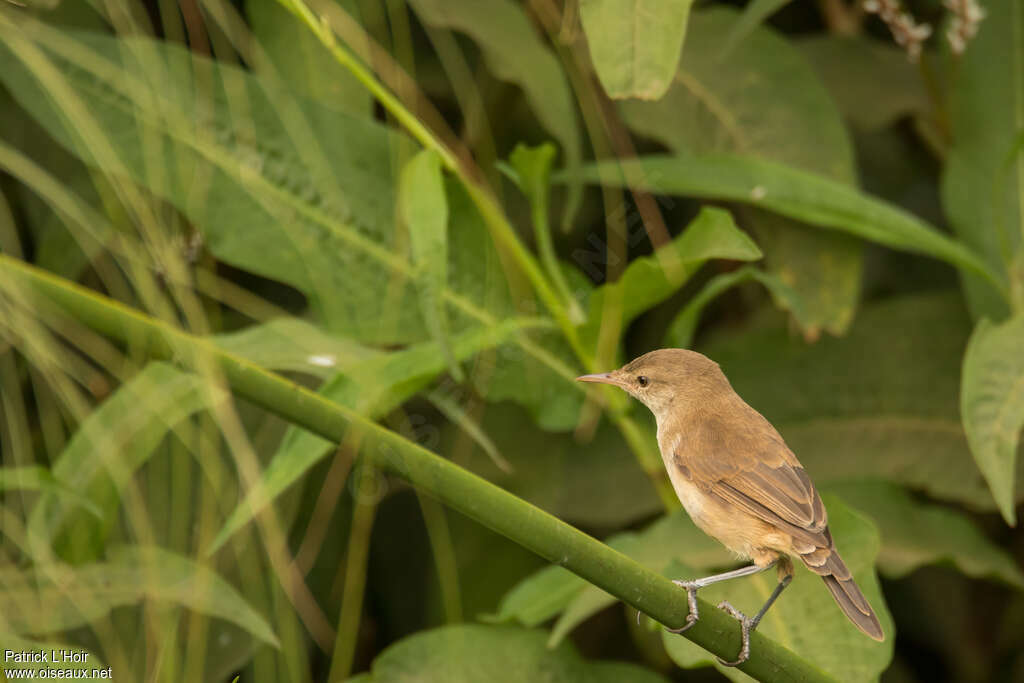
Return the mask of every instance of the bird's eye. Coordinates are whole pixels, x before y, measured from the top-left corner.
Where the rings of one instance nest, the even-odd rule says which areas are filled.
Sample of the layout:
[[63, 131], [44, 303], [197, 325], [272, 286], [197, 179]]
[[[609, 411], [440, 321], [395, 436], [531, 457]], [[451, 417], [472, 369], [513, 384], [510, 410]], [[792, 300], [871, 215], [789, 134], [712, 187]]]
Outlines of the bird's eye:
[[637, 382], [641, 387], [645, 387], [648, 385], [649, 381], [647, 377], [642, 375], [637, 377]]

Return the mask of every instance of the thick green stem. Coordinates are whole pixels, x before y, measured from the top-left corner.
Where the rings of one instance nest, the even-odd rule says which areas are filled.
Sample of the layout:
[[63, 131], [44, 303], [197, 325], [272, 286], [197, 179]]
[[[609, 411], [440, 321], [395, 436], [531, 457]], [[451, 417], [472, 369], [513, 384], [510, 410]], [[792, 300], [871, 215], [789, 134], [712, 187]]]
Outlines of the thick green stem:
[[[96, 331], [157, 358], [172, 359], [189, 366], [195, 358], [213, 361], [235, 393], [291, 422], [335, 442], [358, 435], [367, 463], [407, 480], [415, 487], [541, 556], [564, 567], [669, 627], [683, 626], [688, 612], [684, 593], [671, 581], [527, 502], [344, 407], [261, 367], [225, 352], [205, 340], [10, 257], [0, 254], [0, 291], [5, 296], [30, 296], [33, 309], [45, 316], [55, 303], [66, 315]], [[755, 632], [752, 638], [752, 657], [739, 669], [763, 681], [831, 681], [827, 675], [782, 645]], [[737, 622], [705, 601], [700, 601], [701, 619], [682, 635], [715, 655], [732, 659], [739, 650], [740, 636]]]

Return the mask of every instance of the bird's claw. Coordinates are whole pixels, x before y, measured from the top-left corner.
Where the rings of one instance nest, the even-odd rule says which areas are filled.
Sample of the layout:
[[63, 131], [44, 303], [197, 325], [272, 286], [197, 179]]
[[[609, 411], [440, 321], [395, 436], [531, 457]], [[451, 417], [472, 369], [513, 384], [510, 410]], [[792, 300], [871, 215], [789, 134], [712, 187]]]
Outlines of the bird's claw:
[[685, 624], [681, 627], [674, 629], [666, 627], [665, 630], [671, 633], [678, 634], [684, 632], [695, 624], [699, 617], [698, 606], [696, 600], [697, 591], [699, 587], [695, 582], [690, 581], [674, 580], [673, 583], [685, 589], [687, 593], [688, 613]]
[[748, 660], [750, 655], [750, 634], [758, 624], [755, 621], [738, 610], [727, 601], [722, 601], [717, 607], [722, 610], [740, 622], [741, 628], [742, 645], [738, 658], [734, 661], [726, 661], [719, 657], [718, 660], [723, 666], [734, 667], [738, 666]]

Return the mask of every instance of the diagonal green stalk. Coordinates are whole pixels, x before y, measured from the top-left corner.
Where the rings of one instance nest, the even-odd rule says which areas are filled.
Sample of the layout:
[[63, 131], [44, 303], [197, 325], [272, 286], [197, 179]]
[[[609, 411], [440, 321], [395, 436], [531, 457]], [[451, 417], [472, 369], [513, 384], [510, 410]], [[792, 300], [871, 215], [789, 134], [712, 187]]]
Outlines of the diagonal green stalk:
[[[284, 419], [335, 442], [359, 437], [366, 463], [404, 479], [422, 491], [541, 556], [564, 567], [670, 628], [684, 625], [688, 611], [685, 596], [671, 581], [527, 502], [356, 413], [255, 364], [221, 350], [208, 341], [6, 255], [0, 253], [0, 280], [6, 281], [2, 291], [23, 293], [56, 305], [67, 316], [104, 335], [135, 348], [153, 358], [172, 359], [183, 365], [214, 363], [234, 392]], [[739, 669], [762, 681], [829, 681], [831, 677], [777, 642], [755, 632], [752, 637], [752, 656]], [[700, 599], [701, 619], [682, 635], [720, 658], [733, 658], [741, 645], [738, 625], [734, 619]], [[43, 315], [51, 315], [52, 306], [34, 306]]]

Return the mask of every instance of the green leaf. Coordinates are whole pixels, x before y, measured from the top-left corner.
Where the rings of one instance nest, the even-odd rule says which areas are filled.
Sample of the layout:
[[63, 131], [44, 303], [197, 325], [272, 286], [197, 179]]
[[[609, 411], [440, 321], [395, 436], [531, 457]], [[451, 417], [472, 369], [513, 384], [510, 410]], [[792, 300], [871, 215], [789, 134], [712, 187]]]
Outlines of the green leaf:
[[432, 337], [443, 353], [453, 377], [461, 381], [464, 375], [452, 353], [449, 337], [449, 327], [443, 293], [448, 283], [448, 208], [439, 154], [432, 150], [422, 150], [407, 163], [401, 174], [398, 196], [399, 212], [409, 234], [413, 264], [416, 272], [417, 292], [422, 313]]
[[999, 579], [1018, 589], [1024, 589], [1024, 573], [1010, 554], [985, 536], [967, 516], [953, 508], [921, 502], [896, 485], [877, 481], [831, 483], [827, 489], [873, 520], [881, 533], [882, 545], [878, 560], [879, 570], [888, 577], [899, 578], [907, 575], [919, 567], [940, 562], [950, 562], [967, 576]]
[[796, 44], [819, 74], [821, 80], [843, 114], [852, 124], [865, 131], [873, 131], [893, 124], [899, 119], [907, 116], [928, 113], [931, 105], [918, 66], [907, 59], [906, 52], [889, 43], [861, 36], [846, 36], [831, 34], [820, 34], [801, 39]]
[[958, 63], [951, 65], [953, 72], [949, 103], [953, 142], [948, 154], [942, 180], [942, 197], [944, 209], [955, 232], [994, 269], [1003, 272], [1009, 263], [1014, 263], [1009, 274], [1014, 301], [977, 278], [967, 276], [965, 284], [971, 311], [975, 316], [1001, 320], [1009, 313], [1010, 305], [1018, 312], [1024, 303], [1024, 214], [1020, 198], [1024, 193], [1024, 157], [1021, 153], [1021, 116], [1019, 102], [1024, 101], [1024, 13], [1018, 0], [992, 0], [984, 3], [985, 17]]
[[85, 625], [106, 615], [115, 607], [140, 604], [144, 599], [173, 603], [203, 614], [227, 620], [241, 627], [264, 642], [277, 647], [278, 641], [267, 622], [251, 608], [233, 587], [212, 570], [184, 556], [153, 546], [122, 546], [112, 549], [109, 561], [76, 567], [61, 565], [41, 567], [34, 577], [23, 569], [0, 569], [0, 610], [12, 630], [23, 635], [43, 634], [63, 631]]
[[654, 100], [661, 98], [669, 87], [679, 61], [687, 26], [692, 0], [580, 0], [580, 16], [596, 72], [606, 92], [614, 99], [636, 98]]
[[377, 355], [378, 352], [341, 337], [329, 334], [315, 324], [296, 318], [282, 317], [235, 332], [216, 336], [212, 338], [218, 347], [228, 352], [247, 359], [260, 366], [270, 369], [300, 372], [325, 378], [334, 376], [340, 368], [350, 367]]
[[734, 271], [717, 275], [707, 282], [704, 286], [679, 312], [671, 322], [666, 333], [665, 347], [690, 348], [695, 331], [701, 315], [705, 307], [726, 290], [741, 283], [752, 281], [758, 281], [769, 290], [779, 307], [790, 311], [798, 322], [807, 323], [800, 298], [794, 292], [781, 278], [752, 266], [744, 266]]
[[590, 295], [587, 321], [581, 329], [581, 339], [596, 345], [608, 299], [615, 302], [615, 309], [611, 314], [624, 327], [640, 314], [666, 299], [683, 286], [701, 266], [709, 260], [718, 258], [745, 261], [758, 260], [762, 253], [750, 238], [736, 226], [729, 211], [705, 206], [686, 229], [668, 245], [658, 250], [650, 256], [633, 259], [616, 282], [600, 287]]
[[[627, 102], [621, 108], [630, 127], [645, 137], [655, 138], [677, 154], [735, 153], [785, 163], [852, 185], [856, 177], [852, 145], [837, 108], [803, 55], [786, 39], [767, 28], [755, 28], [740, 45], [722, 49], [742, 21], [732, 9], [716, 8], [692, 13], [690, 34], [672, 88], [663, 100], [655, 103]], [[848, 237], [818, 233], [790, 219], [746, 209], [737, 218], [755, 231], [769, 270], [783, 279], [802, 298], [804, 333], [814, 339], [823, 328], [835, 334], [843, 333], [853, 316], [860, 292], [862, 246]]]
[[[879, 617], [887, 640], [880, 643], [865, 636], [847, 620], [818, 576], [798, 565], [794, 580], [761, 621], [758, 630], [790, 648], [839, 680], [852, 682], [876, 680], [889, 665], [893, 655], [894, 625], [885, 604], [873, 566], [879, 550], [879, 535], [871, 522], [856, 513], [833, 496], [824, 496], [829, 516], [829, 524], [838, 550], [855, 577], [857, 583]], [[754, 614], [778, 582], [774, 571], [769, 571], [753, 576], [714, 584], [700, 591], [700, 596], [714, 604], [724, 598], [746, 614]], [[741, 672], [720, 665], [707, 653], [681, 637], [665, 632], [662, 637], [668, 653], [678, 665], [689, 668], [713, 664], [731, 680], [751, 680]], [[667, 573], [685, 577], [701, 574], [678, 564], [669, 568]]]
[[585, 181], [597, 184], [628, 185], [626, 178], [641, 179], [632, 186], [651, 192], [736, 201], [760, 207], [826, 229], [842, 231], [895, 249], [926, 254], [979, 274], [1005, 290], [1005, 285], [999, 275], [967, 246], [944, 235], [925, 222], [899, 208], [840, 183], [781, 164], [748, 157], [716, 154], [700, 156], [654, 156], [614, 163], [600, 163], [583, 167]]
[[[279, 3], [262, 0], [246, 0], [245, 7], [251, 30], [264, 51], [256, 60], [255, 69], [262, 76], [268, 65], [263, 62], [263, 56], [270, 63], [283, 84], [300, 94], [314, 99], [334, 109], [358, 116], [368, 116], [372, 111], [372, 100], [369, 93], [348, 70], [342, 67], [298, 18]], [[347, 13], [357, 12], [358, 6], [356, 2], [348, 0], [344, 3]]]
[[585, 660], [567, 643], [553, 650], [546, 648], [544, 632], [505, 626], [457, 625], [421, 632], [400, 641], [384, 650], [373, 663], [367, 683], [427, 683], [435, 681], [446, 683], [476, 683], [480, 681], [544, 681], [548, 683], [657, 683], [666, 680], [657, 674], [636, 665], [619, 662]]
[[989, 486], [1003, 516], [1011, 526], [1016, 522], [1014, 489], [1017, 452], [1021, 430], [1024, 425], [1024, 353], [1024, 314], [1020, 314], [997, 326], [983, 318], [972, 333], [964, 358], [960, 405], [965, 429], [972, 453]]
[[53, 466], [52, 474], [61, 487], [78, 491], [101, 510], [103, 521], [100, 526], [75, 514], [78, 503], [75, 497], [65, 496], [59, 492], [44, 493], [35, 504], [29, 518], [28, 533], [37, 561], [45, 559], [62, 528], [70, 522], [77, 526], [67, 531], [71, 548], [83, 548], [91, 555], [98, 546], [89, 541], [93, 534], [104, 536], [114, 520], [121, 490], [131, 479], [132, 474], [148, 460], [158, 445], [177, 424], [194, 413], [211, 408], [228, 397], [227, 393], [192, 374], [183, 372], [166, 363], [154, 361], [110, 396], [83, 421]]
[[[521, 88], [544, 128], [560, 142], [563, 151], [565, 164], [570, 171], [578, 169], [582, 156], [581, 136], [574, 103], [574, 97], [565, 74], [558, 59], [540, 39], [520, 5], [509, 0], [491, 0], [485, 3], [474, 0], [411, 0], [410, 4], [422, 21], [432, 26], [458, 31], [470, 36], [479, 47], [488, 66], [499, 79], [513, 83]], [[570, 187], [570, 194], [564, 217], [566, 226], [573, 220], [582, 197], [581, 185], [574, 181]]]
[[551, 433], [538, 430], [526, 412], [510, 405], [488, 407], [481, 421], [481, 426], [514, 468], [513, 472], [502, 473], [480, 448], [457, 449], [458, 436], [453, 428], [443, 434], [439, 452], [464, 452], [468, 468], [564, 520], [594, 528], [618, 528], [645, 518], [662, 509], [650, 480], [637, 465], [620, 433], [606, 420], [602, 420], [589, 442], [581, 443], [571, 433]]
[[[446, 369], [446, 361], [436, 342], [427, 342], [401, 351], [375, 354], [361, 359], [337, 374], [320, 388], [318, 393], [332, 401], [373, 419], [381, 417], [424, 389]], [[208, 553], [214, 553], [238, 530], [334, 449], [337, 445], [310, 432], [292, 426], [288, 430], [257, 484], [236, 507], [209, 548]], [[453, 340], [453, 352], [456, 359], [465, 359], [502, 342], [535, 322], [527, 319], [511, 319], [496, 327], [456, 336]]]
[[[944, 292], [896, 297], [866, 306], [844, 339], [824, 338], [811, 346], [793, 338], [784, 320], [766, 319], [735, 332], [713, 335], [698, 349], [718, 362], [738, 393], [776, 426], [817, 485], [867, 478], [889, 480], [924, 492], [939, 499], [958, 502], [979, 510], [995, 510], [994, 499], [970, 454], [960, 420], [960, 367], [971, 325], [958, 292]], [[1018, 483], [1024, 481], [1023, 467], [1017, 474]], [[1024, 495], [1024, 486], [1018, 486], [1018, 496]]]

